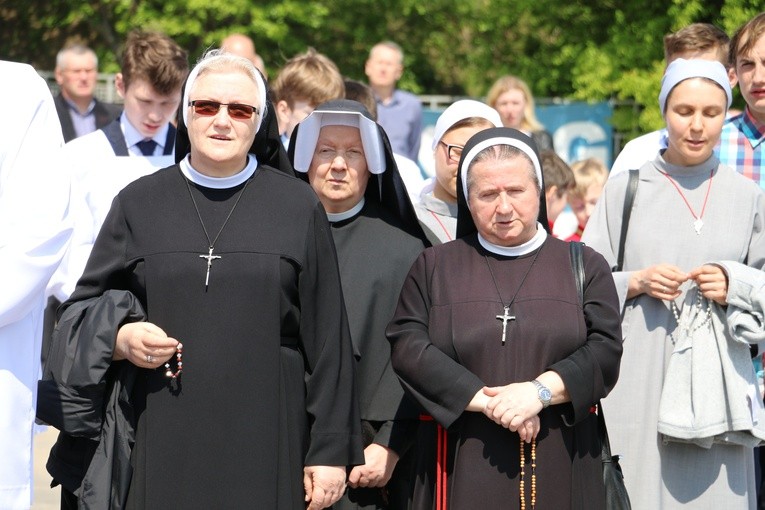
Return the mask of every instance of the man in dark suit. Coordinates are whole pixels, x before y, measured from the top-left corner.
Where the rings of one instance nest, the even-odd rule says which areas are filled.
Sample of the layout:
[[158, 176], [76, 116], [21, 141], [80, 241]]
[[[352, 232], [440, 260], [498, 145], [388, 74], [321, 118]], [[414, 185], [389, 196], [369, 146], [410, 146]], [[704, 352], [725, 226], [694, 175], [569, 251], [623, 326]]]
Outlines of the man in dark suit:
[[109, 123], [118, 117], [120, 110], [119, 106], [101, 102], [94, 97], [94, 93], [97, 76], [97, 56], [91, 49], [82, 45], [65, 46], [58, 54], [56, 62], [55, 77], [61, 92], [55, 99], [55, 105], [60, 121], [65, 142], [94, 131]]

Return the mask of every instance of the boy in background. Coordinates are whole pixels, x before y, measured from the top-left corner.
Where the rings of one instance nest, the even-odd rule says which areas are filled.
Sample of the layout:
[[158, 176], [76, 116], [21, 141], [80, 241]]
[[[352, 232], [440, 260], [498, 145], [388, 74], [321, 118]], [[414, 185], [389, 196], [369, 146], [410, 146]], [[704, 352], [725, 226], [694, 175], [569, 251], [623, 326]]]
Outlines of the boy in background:
[[271, 85], [273, 97], [280, 133], [285, 150], [289, 148], [289, 141], [295, 126], [303, 120], [319, 105], [331, 100], [344, 98], [345, 93], [344, 80], [335, 63], [331, 59], [309, 47], [307, 52], [295, 56], [287, 61]]
[[731, 39], [730, 46], [729, 59], [742, 96], [747, 104], [744, 112], [727, 120], [723, 128], [718, 145], [715, 151], [721, 162], [756, 182], [761, 188], [765, 189], [765, 124], [765, 12], [762, 12], [747, 22], [736, 31]]
[[569, 192], [568, 203], [576, 219], [576, 229], [574, 233], [564, 239], [568, 241], [580, 241], [584, 229], [602, 192], [608, 177], [608, 170], [602, 162], [594, 157], [575, 162], [571, 166], [576, 182], [575, 187]]
[[[72, 175], [72, 213], [75, 220], [75, 228], [70, 249], [60, 267], [48, 285], [48, 294], [62, 302], [69, 297], [83, 271], [98, 232], [114, 197], [125, 186], [137, 178], [173, 163], [176, 130], [172, 123], [181, 99], [181, 91], [189, 69], [187, 53], [166, 35], [155, 32], [132, 32], [127, 37], [121, 58], [121, 72], [114, 77], [118, 94], [124, 99], [123, 113], [118, 118], [100, 129], [71, 141], [62, 148], [62, 163]], [[46, 329], [51, 327], [54, 307], [46, 312]], [[48, 340], [51, 330], [45, 332], [44, 341]]]
[[571, 168], [553, 150], [543, 150], [539, 153], [545, 188], [545, 193], [549, 231], [552, 232], [554, 223], [566, 206], [569, 192], [574, 188], [576, 183]]

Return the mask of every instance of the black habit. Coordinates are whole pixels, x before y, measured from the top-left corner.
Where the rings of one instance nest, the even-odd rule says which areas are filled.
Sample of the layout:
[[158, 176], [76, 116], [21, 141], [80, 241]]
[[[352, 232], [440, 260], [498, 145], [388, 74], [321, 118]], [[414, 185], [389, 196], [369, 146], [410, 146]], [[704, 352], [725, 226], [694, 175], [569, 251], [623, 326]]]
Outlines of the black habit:
[[[486, 265], [490, 263], [503, 297], [508, 300], [516, 291], [536, 252], [515, 258], [501, 257], [483, 250], [474, 235], [426, 250], [417, 260], [405, 281], [396, 313], [387, 331], [392, 347], [392, 364], [408, 392], [449, 432], [448, 497], [450, 509], [487, 508], [519, 508], [519, 436], [489, 420], [483, 413], [465, 412], [465, 407], [480, 388], [532, 380], [549, 369], [559, 373], [570, 395], [571, 403], [551, 406], [540, 412], [542, 430], [537, 438], [537, 508], [603, 509], [604, 499], [596, 417], [589, 408], [607, 394], [616, 381], [621, 350], [619, 321], [620, 317], [610, 269], [603, 259], [591, 249], [584, 247], [585, 280], [584, 315], [579, 304], [566, 243], [548, 237], [509, 312], [517, 318], [507, 324], [507, 344], [501, 344], [503, 306]], [[418, 471], [417, 490], [429, 489], [427, 461]], [[526, 483], [528, 494], [530, 479], [527, 466]]]
[[[165, 377], [165, 369], [139, 370], [131, 402], [137, 423], [131, 464], [134, 471], [128, 497], [128, 508], [249, 508], [304, 509], [303, 465], [355, 465], [363, 462], [351, 347], [334, 247], [325, 212], [310, 188], [301, 181], [266, 166], [260, 166], [246, 184], [222, 190], [190, 185], [208, 232], [218, 233], [240, 192], [242, 197], [215, 244], [215, 254], [223, 257], [212, 262], [208, 289], [205, 280], [208, 242], [194, 208], [186, 179], [177, 165], [130, 183], [117, 197], [97, 239], [84, 274], [68, 304], [100, 295], [110, 289], [125, 289], [136, 295], [152, 322], [183, 343], [183, 373], [176, 382]], [[71, 447], [62, 436], [62, 450]]]
[[[480, 389], [530, 381], [550, 369], [561, 376], [571, 402], [543, 408], [539, 414], [541, 429], [536, 439], [536, 495], [537, 509], [604, 510], [605, 500], [596, 416], [591, 407], [609, 392], [617, 380], [622, 349], [619, 304], [610, 269], [604, 258], [585, 246], [583, 252], [585, 275], [583, 305], [579, 297], [572, 270], [568, 244], [547, 235], [540, 246], [516, 257], [500, 255], [481, 246], [463, 187], [463, 173], [478, 152], [477, 146], [508, 145], [525, 148], [540, 181], [538, 223], [547, 227], [543, 180], [535, 143], [517, 130], [493, 127], [471, 137], [463, 151], [458, 178], [458, 240], [426, 249], [415, 262], [405, 280], [394, 317], [385, 332], [391, 344], [391, 364], [406, 390], [448, 433], [446, 466], [448, 509], [455, 510], [471, 509], [520, 508], [520, 435], [496, 424], [482, 413], [464, 410]], [[434, 432], [425, 422], [420, 431], [421, 453], [416, 460], [413, 505], [416, 510], [430, 510], [435, 499]], [[531, 451], [526, 444], [525, 502], [531, 508]], [[506, 304], [513, 319], [502, 321]], [[503, 345], [503, 322], [506, 322], [506, 341]]]
[[[373, 121], [368, 111], [357, 101], [338, 100], [323, 103], [311, 115], [320, 115], [324, 112], [340, 112], [350, 115], [359, 115], [359, 123], [367, 122], [379, 135], [377, 148], [385, 157], [385, 168], [382, 173], [370, 175], [364, 194], [364, 205], [360, 212], [349, 218], [331, 223], [332, 234], [337, 251], [343, 291], [352, 339], [357, 356], [357, 381], [365, 447], [375, 443], [392, 449], [400, 458], [389, 482], [382, 488], [350, 488], [334, 508], [345, 510], [368, 508], [405, 508], [409, 498], [410, 454], [418, 425], [419, 409], [405, 394], [390, 364], [390, 347], [385, 336], [385, 329], [393, 314], [404, 279], [413, 262], [426, 246], [427, 240], [419, 224], [397, 168], [388, 139], [382, 128]], [[304, 122], [293, 131], [289, 154], [292, 162], [296, 160], [296, 151], [305, 151], [312, 155], [316, 147], [310, 147], [298, 133], [306, 127]], [[365, 146], [365, 156], [369, 162], [371, 149]], [[307, 181], [306, 168], [297, 175]]]
[[390, 347], [385, 338], [385, 328], [393, 314], [403, 281], [412, 263], [424, 248], [423, 242], [405, 232], [399, 222], [389, 212], [373, 201], [367, 201], [361, 212], [352, 218], [330, 224], [337, 251], [342, 284], [352, 339], [359, 356], [357, 367], [360, 410], [365, 446], [374, 442], [392, 449], [402, 458], [386, 488], [384, 497], [382, 489], [350, 489], [346, 495], [336, 506], [340, 508], [389, 508], [399, 508], [408, 498], [409, 467], [407, 453], [414, 440], [419, 414], [418, 408], [407, 398], [391, 366], [390, 359]]

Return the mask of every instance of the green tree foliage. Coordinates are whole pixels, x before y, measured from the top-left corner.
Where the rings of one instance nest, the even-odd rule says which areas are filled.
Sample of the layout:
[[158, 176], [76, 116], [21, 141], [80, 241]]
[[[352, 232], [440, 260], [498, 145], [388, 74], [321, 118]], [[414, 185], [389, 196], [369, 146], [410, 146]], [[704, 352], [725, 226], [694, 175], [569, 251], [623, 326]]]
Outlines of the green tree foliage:
[[598, 101], [610, 99], [636, 101], [638, 118], [630, 111], [618, 113], [613, 120], [619, 129], [636, 133], [662, 125], [656, 102], [663, 67], [663, 35], [693, 22], [712, 22], [730, 33], [762, 9], [761, 0], [671, 0], [667, 2], [617, 2], [613, 0], [577, 0], [569, 3], [558, 0], [429, 0], [335, 0], [331, 2], [302, 0], [93, 0], [0, 0], [0, 58], [29, 62], [39, 69], [53, 69], [56, 51], [67, 42], [79, 41], [91, 45], [99, 55], [103, 72], [117, 71], [120, 42], [132, 28], [163, 30], [188, 50], [192, 61], [232, 31], [245, 32], [253, 38], [273, 77], [287, 59], [311, 46], [331, 57], [348, 77], [365, 80], [363, 69], [369, 48], [378, 41], [390, 39], [404, 47], [406, 70], [400, 85], [416, 93], [462, 95], [482, 98], [495, 79], [509, 73], [525, 78], [536, 96]]

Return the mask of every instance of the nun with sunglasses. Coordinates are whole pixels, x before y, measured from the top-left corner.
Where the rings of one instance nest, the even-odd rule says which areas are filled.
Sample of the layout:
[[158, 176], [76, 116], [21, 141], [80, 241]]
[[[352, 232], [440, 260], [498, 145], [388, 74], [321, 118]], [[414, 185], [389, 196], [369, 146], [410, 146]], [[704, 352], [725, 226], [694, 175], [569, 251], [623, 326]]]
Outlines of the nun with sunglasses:
[[457, 239], [425, 250], [416, 260], [405, 280], [393, 318], [387, 328], [393, 368], [407, 391], [446, 432], [439, 434], [435, 479], [427, 472], [428, 464], [417, 465], [413, 508], [459, 508], [505, 508], [605, 509], [605, 501], [597, 423], [592, 407], [611, 390], [617, 380], [621, 350], [620, 315], [613, 281], [605, 259], [589, 247], [583, 247], [583, 296], [580, 300], [567, 243], [549, 236], [545, 207], [544, 184], [536, 145], [529, 136], [510, 128], [489, 128], [474, 135], [466, 143], [459, 163]]
[[99, 235], [84, 274], [70, 300], [62, 306], [53, 354], [41, 386], [42, 419], [63, 430], [47, 465], [56, 482], [64, 486], [63, 508], [81, 505], [96, 508], [259, 508], [315, 510], [331, 506], [344, 493], [347, 467], [363, 463], [352, 349], [333, 241], [324, 209], [311, 189], [293, 176], [277, 138], [263, 77], [247, 59], [213, 50], [203, 57], [190, 74], [183, 96], [177, 141], [178, 164], [136, 181], [119, 193]]

